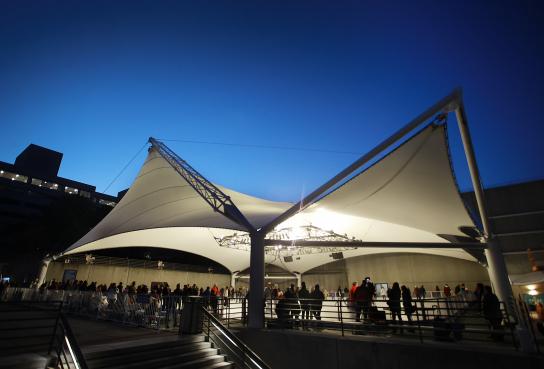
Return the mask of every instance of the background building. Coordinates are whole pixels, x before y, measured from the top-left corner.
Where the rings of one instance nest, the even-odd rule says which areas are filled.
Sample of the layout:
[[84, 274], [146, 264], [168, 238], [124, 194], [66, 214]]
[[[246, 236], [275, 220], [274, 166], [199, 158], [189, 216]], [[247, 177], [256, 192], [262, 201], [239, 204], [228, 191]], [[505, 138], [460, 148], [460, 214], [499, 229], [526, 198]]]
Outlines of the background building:
[[46, 255], [60, 252], [99, 222], [118, 202], [119, 198], [98, 192], [94, 186], [58, 176], [63, 154], [31, 143], [26, 149], [19, 154], [13, 164], [0, 161], [0, 259], [1, 275], [15, 278], [22, 283], [34, 278], [42, 258]]

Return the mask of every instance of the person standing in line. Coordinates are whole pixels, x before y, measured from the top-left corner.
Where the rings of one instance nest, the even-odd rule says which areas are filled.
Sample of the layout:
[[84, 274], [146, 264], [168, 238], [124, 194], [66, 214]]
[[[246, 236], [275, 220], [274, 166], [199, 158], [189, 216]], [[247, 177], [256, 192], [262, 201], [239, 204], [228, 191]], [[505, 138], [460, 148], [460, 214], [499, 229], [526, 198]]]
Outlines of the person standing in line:
[[[399, 324], [402, 324], [401, 309], [400, 301], [401, 299], [401, 291], [398, 282], [394, 282], [392, 288], [388, 292], [388, 301], [387, 303], [389, 306], [393, 322], [395, 322], [396, 318], [398, 317]], [[396, 333], [397, 329], [398, 328], [394, 327], [392, 332]], [[402, 328], [401, 331], [402, 334]]]
[[349, 291], [349, 299], [350, 301], [354, 301], [354, 298], [355, 292], [357, 289], [357, 282], [353, 282], [352, 285], [351, 289]]
[[299, 292], [300, 306], [301, 304], [302, 314], [302, 319], [311, 319], [310, 312], [310, 303], [309, 299], [311, 298], [310, 292], [307, 290], [305, 282], [302, 282], [301, 285], [302, 286]]
[[312, 298], [311, 307], [312, 313], [316, 320], [321, 320], [321, 313], [323, 301], [325, 297], [323, 293], [320, 289], [320, 285], [316, 283], [314, 291], [312, 293]]
[[360, 321], [361, 311], [365, 320], [368, 318], [368, 314], [371, 303], [371, 292], [369, 288], [367, 279], [365, 278], [360, 286], [356, 290], [354, 295], [355, 303], [356, 303], [355, 307], [356, 311], [356, 321], [358, 322]]
[[420, 297], [420, 291], [418, 286], [416, 285], [414, 288], [413, 292], [413, 296], [417, 299], [421, 298]]
[[[401, 288], [401, 292], [402, 302], [405, 314], [410, 325], [412, 324], [412, 315], [414, 311], [414, 307], [412, 304], [412, 298], [409, 290], [404, 284]], [[414, 331], [413, 328], [410, 328], [409, 331], [412, 332]]]
[[358, 304], [355, 298], [355, 294], [358, 287], [357, 282], [353, 282], [348, 294], [348, 309], [352, 311], [355, 315], [355, 320], [359, 322], [360, 310]]
[[444, 291], [443, 289], [444, 295], [444, 296], [448, 298], [449, 297], [451, 297], [451, 289], [448, 284], [445, 284], [444, 287]]
[[484, 294], [482, 302], [483, 312], [485, 319], [489, 321], [492, 329], [491, 338], [495, 341], [502, 341], [504, 337], [502, 333], [498, 333], [502, 329], [501, 324], [503, 319], [502, 314], [500, 307], [500, 303], [496, 295], [494, 295], [490, 286], [484, 286]]

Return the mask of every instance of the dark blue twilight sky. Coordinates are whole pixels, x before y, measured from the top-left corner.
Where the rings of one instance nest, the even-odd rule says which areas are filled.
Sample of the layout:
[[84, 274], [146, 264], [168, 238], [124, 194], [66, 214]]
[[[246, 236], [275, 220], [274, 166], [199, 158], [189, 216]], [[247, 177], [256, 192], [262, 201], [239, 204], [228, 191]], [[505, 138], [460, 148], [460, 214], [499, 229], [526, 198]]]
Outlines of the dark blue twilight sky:
[[[0, 0], [0, 117], [1, 131], [0, 160], [10, 162], [31, 142], [65, 153], [59, 175], [95, 185], [101, 192], [150, 137], [311, 148], [364, 153], [455, 87], [463, 86], [466, 107], [485, 186], [544, 177], [543, 119], [544, 95], [544, 6], [542, 1], [243, 1], [54, 1]], [[294, 200], [318, 186], [356, 159], [357, 155], [303, 151], [275, 150], [169, 142], [172, 148], [213, 181], [250, 194], [276, 200]], [[128, 186], [145, 157], [144, 149], [125, 173], [106, 191], [112, 194]], [[453, 154], [461, 187], [468, 188], [469, 183], [455, 130], [450, 128], [453, 138]]]

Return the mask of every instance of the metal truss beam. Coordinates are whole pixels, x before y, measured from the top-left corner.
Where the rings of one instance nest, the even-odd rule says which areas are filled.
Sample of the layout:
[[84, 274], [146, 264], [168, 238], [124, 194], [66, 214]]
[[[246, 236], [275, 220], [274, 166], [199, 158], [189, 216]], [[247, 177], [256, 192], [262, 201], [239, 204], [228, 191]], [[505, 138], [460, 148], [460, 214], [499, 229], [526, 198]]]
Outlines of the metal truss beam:
[[163, 143], [150, 136], [149, 141], [152, 146], [187, 182], [212, 208], [213, 210], [222, 214], [229, 219], [245, 228], [249, 232], [253, 232], [256, 230], [240, 211], [228, 196], [202, 175]]

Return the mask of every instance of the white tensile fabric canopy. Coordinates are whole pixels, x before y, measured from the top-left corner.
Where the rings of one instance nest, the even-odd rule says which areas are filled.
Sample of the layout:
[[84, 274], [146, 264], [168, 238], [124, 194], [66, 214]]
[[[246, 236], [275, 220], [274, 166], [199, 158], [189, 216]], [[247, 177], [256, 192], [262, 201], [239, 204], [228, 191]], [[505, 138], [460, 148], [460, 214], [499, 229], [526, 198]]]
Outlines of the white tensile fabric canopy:
[[[459, 227], [474, 227], [474, 223], [467, 211], [457, 188], [449, 160], [445, 125], [429, 125], [372, 166], [278, 226], [275, 229], [295, 228], [309, 225], [357, 240], [379, 242], [449, 242], [442, 235], [466, 237]], [[249, 266], [250, 255], [247, 250], [219, 245], [217, 238], [244, 233], [244, 228], [213, 209], [165, 159], [152, 147], [144, 164], [128, 192], [109, 214], [92, 230], [68, 249], [65, 254], [84, 252], [123, 247], [159, 247], [194, 253], [211, 259], [223, 265], [232, 272], [244, 270]], [[293, 205], [291, 203], [269, 201], [242, 194], [223, 187], [216, 186], [227, 195], [251, 224], [258, 229], [268, 224]], [[289, 271], [303, 273], [317, 266], [333, 261], [330, 251], [318, 253], [299, 253], [290, 247], [293, 258], [284, 259], [286, 250], [272, 249], [266, 255], [266, 262], [277, 265]], [[473, 257], [462, 249], [440, 248], [362, 248], [343, 249], [343, 258], [379, 253], [411, 252], [441, 255], [476, 261]]]

